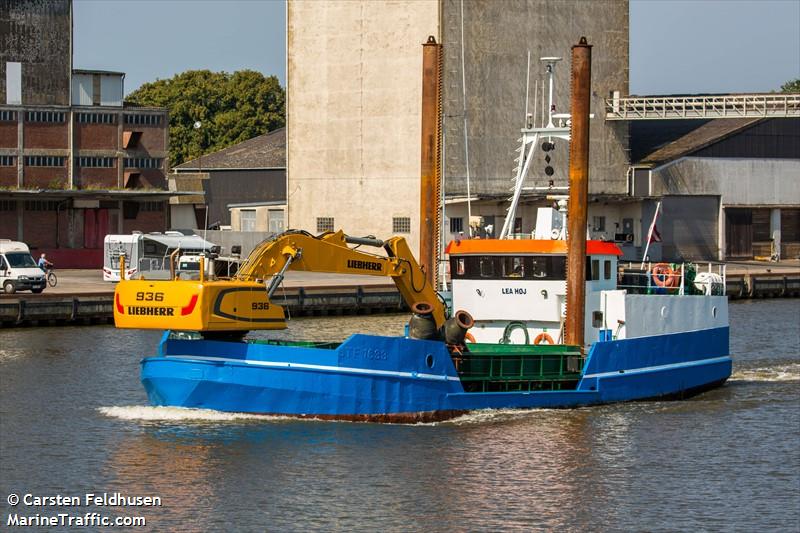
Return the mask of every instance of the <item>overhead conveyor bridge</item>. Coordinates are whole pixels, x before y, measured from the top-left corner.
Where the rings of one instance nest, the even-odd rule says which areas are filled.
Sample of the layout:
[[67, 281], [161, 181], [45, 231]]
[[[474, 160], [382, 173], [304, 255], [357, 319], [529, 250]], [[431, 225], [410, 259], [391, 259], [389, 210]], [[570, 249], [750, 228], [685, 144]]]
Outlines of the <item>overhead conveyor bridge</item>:
[[613, 121], [682, 119], [760, 118], [777, 118], [800, 117], [800, 94], [745, 94], [741, 95], [695, 96], [643, 96], [617, 97], [606, 99], [606, 120]]

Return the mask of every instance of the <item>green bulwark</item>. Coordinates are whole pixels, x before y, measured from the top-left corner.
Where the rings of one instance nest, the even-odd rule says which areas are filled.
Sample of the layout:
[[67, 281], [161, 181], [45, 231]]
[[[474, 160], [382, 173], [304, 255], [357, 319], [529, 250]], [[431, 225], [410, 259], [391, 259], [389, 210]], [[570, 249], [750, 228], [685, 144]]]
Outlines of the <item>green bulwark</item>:
[[579, 382], [584, 359], [578, 346], [558, 345], [518, 345], [477, 343], [468, 345], [469, 351], [453, 354], [453, 359], [466, 392], [548, 391], [574, 390]]

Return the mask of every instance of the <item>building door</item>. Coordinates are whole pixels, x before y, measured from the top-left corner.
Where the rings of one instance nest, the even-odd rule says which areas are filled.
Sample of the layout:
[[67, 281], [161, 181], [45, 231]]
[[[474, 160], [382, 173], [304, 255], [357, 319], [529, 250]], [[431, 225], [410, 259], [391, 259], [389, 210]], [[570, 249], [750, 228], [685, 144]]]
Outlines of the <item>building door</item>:
[[102, 248], [105, 237], [108, 233], [109, 222], [108, 209], [84, 209], [84, 248], [91, 249]]
[[753, 237], [752, 210], [745, 208], [725, 208], [726, 220], [726, 258], [753, 258], [753, 247], [752, 249]]

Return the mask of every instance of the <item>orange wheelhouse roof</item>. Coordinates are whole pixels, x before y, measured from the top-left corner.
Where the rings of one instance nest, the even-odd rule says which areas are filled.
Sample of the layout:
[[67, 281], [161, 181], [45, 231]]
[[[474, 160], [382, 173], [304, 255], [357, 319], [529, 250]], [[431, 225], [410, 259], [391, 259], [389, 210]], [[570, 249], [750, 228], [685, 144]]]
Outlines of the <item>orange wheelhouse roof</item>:
[[[445, 252], [451, 255], [499, 255], [503, 254], [514, 255], [553, 254], [566, 254], [567, 250], [566, 240], [506, 239], [468, 239], [459, 241], [451, 241], [447, 246]], [[587, 240], [587, 255], [610, 255], [621, 256], [622, 252], [617, 245], [611, 242]]]

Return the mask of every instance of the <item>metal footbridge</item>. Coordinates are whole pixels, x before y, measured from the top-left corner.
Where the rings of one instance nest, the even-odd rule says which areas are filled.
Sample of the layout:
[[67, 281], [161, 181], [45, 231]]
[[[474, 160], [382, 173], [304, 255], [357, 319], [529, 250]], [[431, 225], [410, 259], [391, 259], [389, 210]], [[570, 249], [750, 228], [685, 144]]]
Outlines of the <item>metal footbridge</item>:
[[606, 120], [613, 121], [682, 119], [760, 118], [781, 118], [800, 117], [800, 94], [744, 94], [740, 95], [696, 96], [673, 96], [615, 97], [606, 99]]

